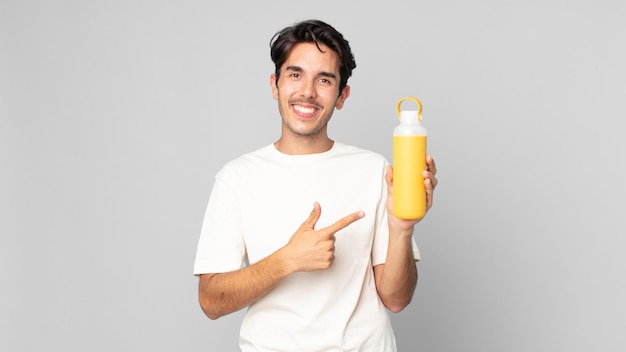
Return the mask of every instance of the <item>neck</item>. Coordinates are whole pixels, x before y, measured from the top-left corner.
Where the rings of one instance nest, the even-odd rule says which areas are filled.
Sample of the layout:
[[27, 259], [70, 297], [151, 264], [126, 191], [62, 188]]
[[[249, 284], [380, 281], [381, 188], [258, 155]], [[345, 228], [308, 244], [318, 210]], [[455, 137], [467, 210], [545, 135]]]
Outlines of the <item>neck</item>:
[[314, 154], [326, 152], [332, 148], [335, 142], [327, 137], [328, 136], [317, 138], [310, 138], [312, 137], [292, 139], [294, 138], [285, 138], [285, 136], [281, 136], [279, 140], [273, 143], [277, 150], [284, 154], [295, 155]]

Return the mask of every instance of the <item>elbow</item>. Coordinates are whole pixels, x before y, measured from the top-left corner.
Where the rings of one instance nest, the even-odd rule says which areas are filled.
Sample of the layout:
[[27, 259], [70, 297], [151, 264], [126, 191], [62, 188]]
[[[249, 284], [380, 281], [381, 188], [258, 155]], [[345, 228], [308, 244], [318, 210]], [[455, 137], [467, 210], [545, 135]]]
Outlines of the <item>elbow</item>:
[[391, 312], [395, 314], [396, 313], [402, 312], [401, 311], [405, 308], [401, 306], [391, 306], [393, 307], [388, 307], [388, 308]]
[[394, 313], [398, 313], [405, 309], [410, 303], [411, 302], [411, 298], [409, 297], [408, 299], [404, 300], [397, 300], [393, 302], [383, 302], [386, 308], [390, 311]]
[[216, 320], [225, 315], [224, 313], [219, 311], [216, 307], [208, 302], [201, 299], [200, 300], [200, 305], [202, 310], [207, 317], [212, 320]]
[[385, 292], [379, 289], [379, 296], [384, 306], [390, 311], [394, 313], [398, 313], [405, 309], [411, 302], [414, 294], [415, 286], [412, 287], [412, 288], [404, 290], [395, 290], [391, 292]]
[[212, 320], [216, 320], [221, 317], [227, 314], [211, 295], [211, 292], [209, 288], [209, 284], [211, 280], [216, 274], [204, 274], [200, 276], [198, 296], [199, 303], [202, 310], [207, 317]]
[[205, 310], [204, 312], [207, 317], [211, 320], [216, 320], [223, 316], [223, 315], [213, 312], [209, 312]]

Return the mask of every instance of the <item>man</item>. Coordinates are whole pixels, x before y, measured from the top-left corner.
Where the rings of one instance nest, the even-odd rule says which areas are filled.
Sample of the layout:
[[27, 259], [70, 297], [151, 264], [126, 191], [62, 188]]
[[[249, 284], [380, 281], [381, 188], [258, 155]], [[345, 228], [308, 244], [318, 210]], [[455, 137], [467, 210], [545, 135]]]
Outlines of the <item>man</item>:
[[[212, 320], [248, 306], [240, 331], [240, 348], [244, 351], [397, 351], [387, 311], [398, 312], [410, 303], [417, 281], [416, 262], [420, 257], [413, 236], [414, 225], [420, 220], [402, 220], [392, 216], [392, 169], [380, 155], [336, 142], [328, 138], [327, 125], [335, 108], [340, 110], [351, 93], [347, 81], [356, 65], [348, 43], [334, 28], [320, 21], [306, 21], [282, 30], [272, 38], [271, 55], [277, 69], [270, 77], [272, 96], [277, 100], [282, 122], [282, 131], [279, 141], [236, 159], [223, 167], [217, 175], [204, 220], [194, 270], [199, 277], [199, 301], [204, 312]], [[427, 156], [428, 171], [424, 172], [428, 209], [432, 204], [432, 195], [436, 184], [434, 160]]]

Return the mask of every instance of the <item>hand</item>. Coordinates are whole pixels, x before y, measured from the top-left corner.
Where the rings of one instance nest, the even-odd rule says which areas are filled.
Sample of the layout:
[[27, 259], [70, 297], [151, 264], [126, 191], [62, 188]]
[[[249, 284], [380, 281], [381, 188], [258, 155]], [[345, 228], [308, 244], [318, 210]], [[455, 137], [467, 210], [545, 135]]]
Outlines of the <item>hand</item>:
[[334, 261], [334, 253], [335, 233], [351, 224], [351, 223], [364, 217], [363, 211], [353, 213], [344, 217], [333, 224], [320, 230], [315, 230], [315, 226], [321, 214], [321, 206], [316, 202], [312, 211], [309, 217], [292, 236], [287, 244], [282, 249], [288, 261], [292, 266], [292, 271], [314, 271], [328, 269]]
[[[388, 214], [388, 218], [390, 226], [395, 226], [402, 230], [412, 230], [413, 226], [418, 223], [422, 219], [414, 219], [408, 220], [396, 218], [393, 214], [393, 170], [392, 166], [387, 166], [387, 171], [385, 177], [388, 189], [388, 196], [386, 205]], [[426, 192], [426, 213], [432, 207], [434, 190], [437, 185], [438, 181], [435, 176], [437, 172], [435, 162], [431, 155], [426, 155], [426, 170], [423, 171], [423, 175]]]

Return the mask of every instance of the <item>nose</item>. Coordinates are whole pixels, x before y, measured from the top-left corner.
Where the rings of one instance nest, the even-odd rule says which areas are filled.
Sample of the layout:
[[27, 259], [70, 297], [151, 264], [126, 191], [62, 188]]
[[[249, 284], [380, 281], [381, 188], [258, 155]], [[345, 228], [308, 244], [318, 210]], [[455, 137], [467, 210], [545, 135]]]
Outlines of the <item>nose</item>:
[[307, 98], [316, 98], [315, 79], [305, 79], [302, 81], [301, 92], [302, 97]]

